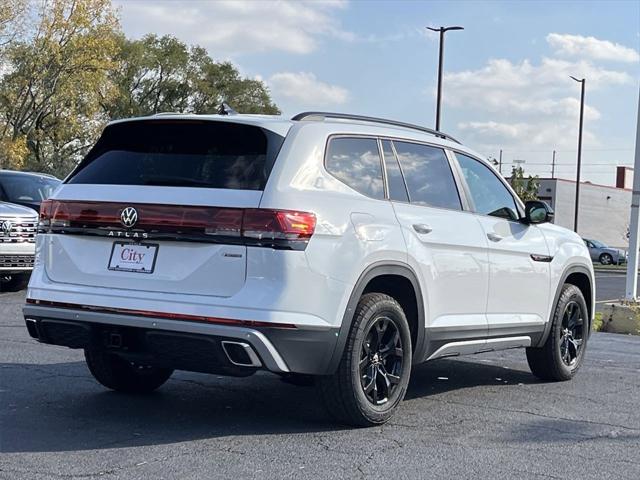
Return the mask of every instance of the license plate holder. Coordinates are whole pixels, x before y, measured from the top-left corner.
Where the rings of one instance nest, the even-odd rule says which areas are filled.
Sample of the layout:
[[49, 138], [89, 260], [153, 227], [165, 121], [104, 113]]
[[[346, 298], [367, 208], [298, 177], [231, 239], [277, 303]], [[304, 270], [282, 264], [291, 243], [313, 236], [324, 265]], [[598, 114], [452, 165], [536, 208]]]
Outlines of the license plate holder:
[[113, 243], [108, 265], [108, 270], [126, 272], [150, 274], [154, 271], [159, 248], [159, 244], [124, 242], [117, 241]]

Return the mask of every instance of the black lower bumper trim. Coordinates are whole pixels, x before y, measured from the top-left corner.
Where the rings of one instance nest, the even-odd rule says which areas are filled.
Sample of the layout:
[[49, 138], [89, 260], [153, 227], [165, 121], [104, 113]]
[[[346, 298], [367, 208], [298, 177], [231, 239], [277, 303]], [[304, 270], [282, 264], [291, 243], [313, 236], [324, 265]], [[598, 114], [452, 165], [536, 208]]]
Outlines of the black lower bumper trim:
[[194, 334], [92, 323], [88, 322], [30, 318], [26, 321], [29, 334], [43, 343], [74, 348], [102, 348], [136, 363], [172, 369], [232, 376], [246, 376], [254, 374], [257, 368], [235, 365], [229, 360], [222, 347], [221, 342], [235, 339], [218, 336]]

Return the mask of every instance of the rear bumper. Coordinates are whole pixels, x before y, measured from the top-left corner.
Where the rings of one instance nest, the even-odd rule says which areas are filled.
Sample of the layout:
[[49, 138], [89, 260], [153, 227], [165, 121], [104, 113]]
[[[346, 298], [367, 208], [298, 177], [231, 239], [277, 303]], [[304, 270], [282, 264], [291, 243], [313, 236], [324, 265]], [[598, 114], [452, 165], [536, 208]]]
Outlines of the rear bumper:
[[[300, 373], [316, 375], [327, 375], [330, 361], [336, 346], [338, 328], [252, 328], [179, 320], [100, 312], [27, 304], [22, 309], [30, 335], [43, 343], [78, 348], [96, 346], [107, 348], [114, 353], [124, 357], [166, 367], [182, 370], [240, 376], [249, 375], [260, 367], [276, 373]], [[245, 349], [245, 354], [237, 352]]]

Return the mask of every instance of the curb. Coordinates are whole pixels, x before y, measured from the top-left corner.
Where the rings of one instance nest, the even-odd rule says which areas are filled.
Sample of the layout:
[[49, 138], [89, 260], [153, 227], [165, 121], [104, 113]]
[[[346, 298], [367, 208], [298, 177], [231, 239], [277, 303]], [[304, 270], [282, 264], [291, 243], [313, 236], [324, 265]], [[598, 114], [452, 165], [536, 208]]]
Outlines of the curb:
[[[626, 269], [618, 269], [608, 268], [594, 267], [594, 272], [599, 273], [597, 272], [611, 273], [615, 273], [622, 274], [626, 275], [627, 271]], [[637, 272], [640, 273], [640, 270]]]

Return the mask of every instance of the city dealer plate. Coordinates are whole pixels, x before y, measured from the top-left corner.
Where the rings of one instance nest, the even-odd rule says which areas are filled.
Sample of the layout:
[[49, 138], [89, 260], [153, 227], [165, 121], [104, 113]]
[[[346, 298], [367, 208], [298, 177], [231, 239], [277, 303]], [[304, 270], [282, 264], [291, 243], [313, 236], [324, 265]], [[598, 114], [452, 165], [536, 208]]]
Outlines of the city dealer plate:
[[159, 247], [157, 244], [127, 243], [129, 242], [114, 242], [108, 266], [109, 270], [141, 273], [145, 273], [149, 274], [153, 272]]

